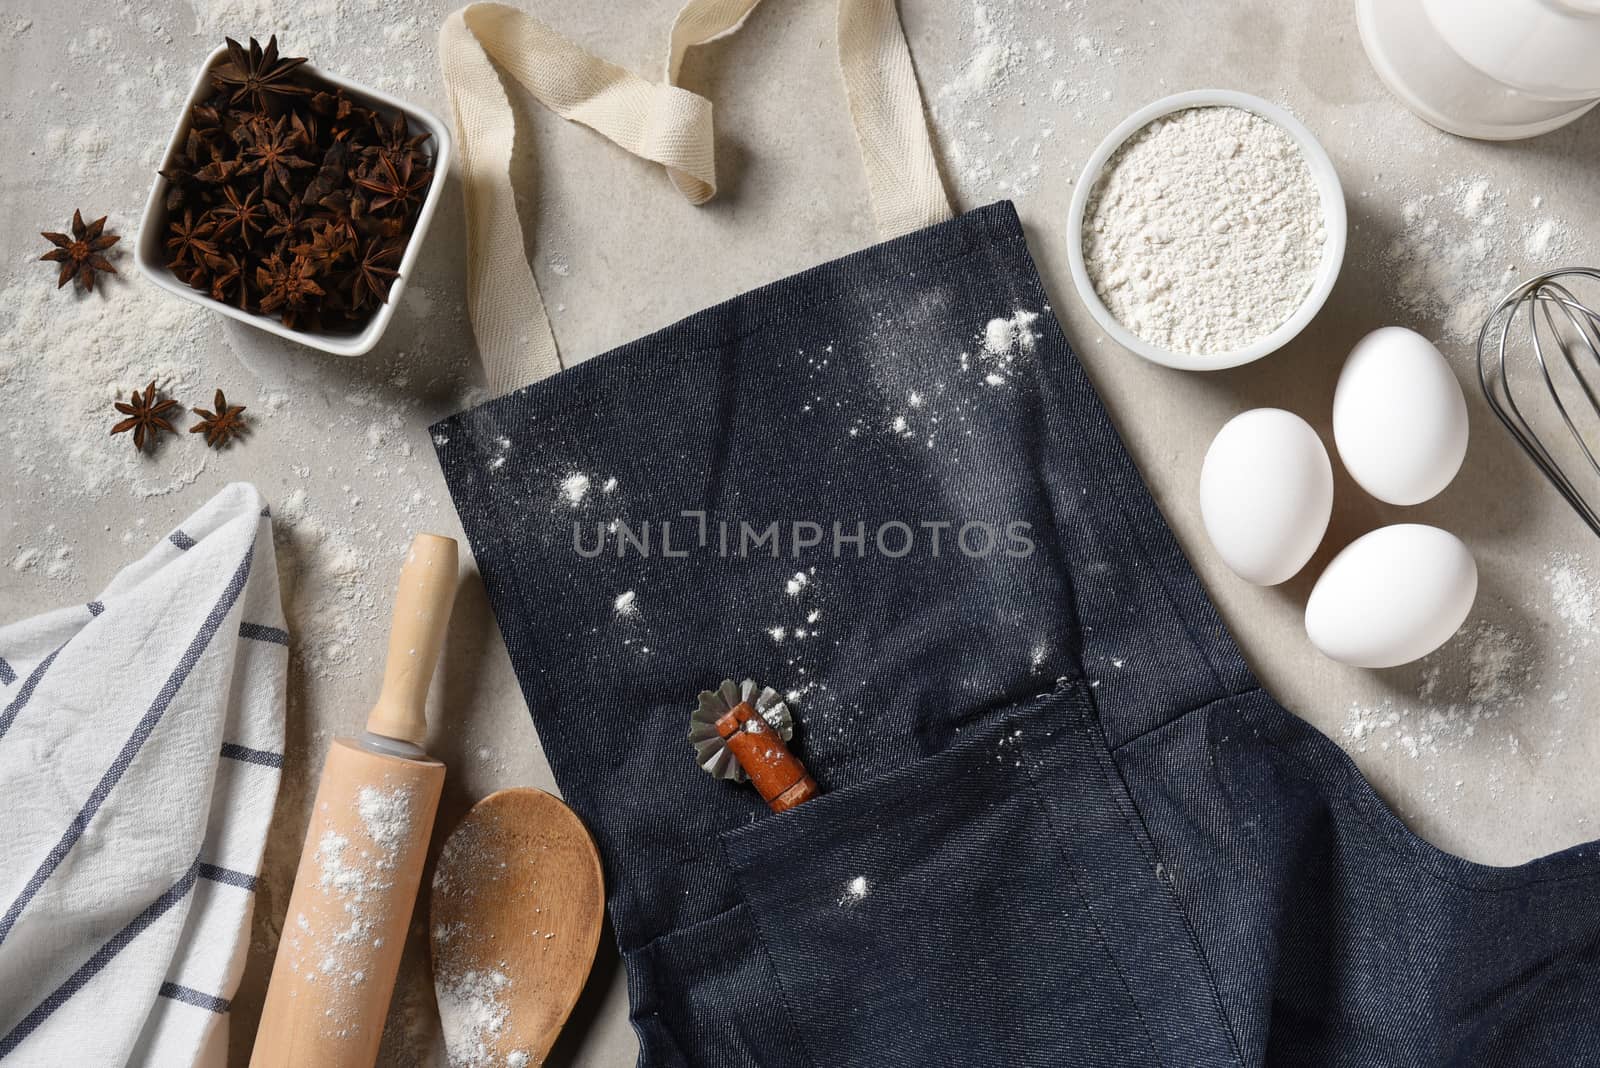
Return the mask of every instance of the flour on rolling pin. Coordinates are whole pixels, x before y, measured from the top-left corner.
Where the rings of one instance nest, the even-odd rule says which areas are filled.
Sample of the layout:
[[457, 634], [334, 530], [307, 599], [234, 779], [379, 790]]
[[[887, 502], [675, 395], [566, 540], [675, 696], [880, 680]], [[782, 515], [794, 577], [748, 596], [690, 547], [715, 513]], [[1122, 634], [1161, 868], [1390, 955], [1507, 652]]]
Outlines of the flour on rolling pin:
[[251, 1060], [251, 1068], [371, 1068], [375, 1063], [444, 781], [445, 767], [421, 749], [427, 734], [424, 705], [457, 583], [456, 544], [447, 538], [423, 534], [416, 539], [402, 569], [382, 689], [361, 736], [334, 739], [323, 770]]
[[333, 742], [314, 806], [307, 839], [278, 950], [252, 1064], [259, 1068], [369, 1068], [374, 1063], [421, 875], [444, 774], [443, 764], [421, 757], [403, 757], [366, 748], [355, 739], [341, 738]]
[[[370, 950], [384, 947], [381, 932], [391, 924], [384, 895], [393, 889], [396, 863], [412, 817], [414, 791], [404, 786], [388, 788], [365, 786], [357, 793], [357, 809], [369, 843], [353, 842], [349, 835], [329, 828], [320, 835], [314, 855], [317, 886], [342, 906], [343, 913], [331, 927], [316, 925], [303, 911], [292, 918], [293, 928], [284, 935], [284, 944], [292, 954], [291, 967], [305, 982], [320, 983], [337, 989], [358, 986], [366, 980], [365, 964]], [[350, 1025], [333, 1004], [329, 1008], [327, 1026], [343, 1037]]]

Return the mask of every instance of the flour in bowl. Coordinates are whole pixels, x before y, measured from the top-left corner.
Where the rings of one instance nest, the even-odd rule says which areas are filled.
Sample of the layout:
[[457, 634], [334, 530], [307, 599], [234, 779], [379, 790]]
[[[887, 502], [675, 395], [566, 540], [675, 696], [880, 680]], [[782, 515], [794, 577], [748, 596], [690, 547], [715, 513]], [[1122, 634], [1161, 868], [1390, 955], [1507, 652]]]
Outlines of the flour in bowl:
[[1162, 117], [1135, 133], [1112, 154], [1088, 198], [1083, 223], [1083, 256], [1090, 281], [1109, 312], [1138, 337], [1169, 351], [1189, 355], [1221, 355], [1242, 349], [1279, 328], [1304, 303], [1317, 277], [1326, 237], [1319, 190], [1305, 157], [1289, 134], [1276, 124], [1242, 108], [1213, 106], [1188, 109]]

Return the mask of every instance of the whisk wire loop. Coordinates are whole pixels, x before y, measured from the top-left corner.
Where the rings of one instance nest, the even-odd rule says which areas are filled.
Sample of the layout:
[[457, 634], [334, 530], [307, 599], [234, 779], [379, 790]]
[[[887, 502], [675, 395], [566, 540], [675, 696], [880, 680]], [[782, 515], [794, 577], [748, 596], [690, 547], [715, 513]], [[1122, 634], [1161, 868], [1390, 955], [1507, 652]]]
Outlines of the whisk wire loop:
[[[1600, 378], [1600, 313], [1582, 301], [1568, 286], [1570, 279], [1600, 280], [1600, 269], [1564, 268], [1541, 275], [1517, 286], [1491, 312], [1480, 331], [1477, 356], [1480, 385], [1492, 411], [1535, 465], [1596, 535], [1600, 537], [1600, 459], [1590, 441], [1600, 441], [1600, 393], [1590, 375]], [[1524, 411], [1523, 403], [1552, 406], [1594, 478], [1592, 487], [1580, 464], [1563, 463], [1558, 452]], [[1511, 370], [1521, 344], [1515, 342], [1515, 330], [1524, 310], [1528, 344], [1538, 368], [1533, 400], [1528, 399], [1524, 374], [1518, 371], [1515, 387]], [[1537, 383], [1543, 384], [1545, 399], [1538, 398]], [[1575, 466], [1582, 482], [1568, 468]], [[1563, 386], [1562, 376], [1572, 379]]]

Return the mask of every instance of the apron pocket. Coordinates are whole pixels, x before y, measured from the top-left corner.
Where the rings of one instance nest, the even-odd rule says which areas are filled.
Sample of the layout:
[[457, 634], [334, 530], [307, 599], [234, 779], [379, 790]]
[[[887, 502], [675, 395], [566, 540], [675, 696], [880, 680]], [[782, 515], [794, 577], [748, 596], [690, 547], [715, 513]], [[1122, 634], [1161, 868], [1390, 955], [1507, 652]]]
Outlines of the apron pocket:
[[1068, 690], [1054, 692], [968, 728], [957, 743], [935, 756], [724, 833], [721, 841], [796, 1026], [816, 1068], [994, 1064], [1011, 1066], [1148, 1065], [1161, 1061], [1141, 1028], [1105, 1028], [1106, 1021], [1140, 1019], [1069, 865], [1064, 860], [1050, 810], [1034, 784], [1040, 765], [1069, 758], [1082, 746], [1062, 743], [1078, 728], [1068, 706], [1082, 699]]
[[781, 992], [763, 953], [750, 908], [741, 904], [703, 921], [662, 935], [639, 948], [625, 952], [632, 1022], [640, 1042], [640, 1068], [675, 1068], [758, 1065], [764, 1068], [813, 1068], [792, 1022], [784, 1011]]

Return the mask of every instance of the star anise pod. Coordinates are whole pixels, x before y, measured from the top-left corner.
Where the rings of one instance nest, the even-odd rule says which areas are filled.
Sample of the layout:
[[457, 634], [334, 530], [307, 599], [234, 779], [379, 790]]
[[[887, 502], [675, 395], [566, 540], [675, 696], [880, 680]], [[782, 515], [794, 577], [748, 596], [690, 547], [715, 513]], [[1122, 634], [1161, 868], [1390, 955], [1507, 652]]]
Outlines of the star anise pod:
[[229, 102], [235, 106], [247, 100], [257, 111], [266, 111], [270, 99], [308, 95], [310, 90], [291, 81], [290, 77], [294, 70], [306, 62], [305, 58], [279, 58], [275, 34], [263, 50], [255, 38], [250, 38], [248, 51], [235, 40], [227, 37], [226, 42], [230, 58], [212, 73], [212, 82], [216, 88], [230, 93]]
[[414, 158], [408, 154], [397, 164], [388, 155], [380, 155], [371, 174], [357, 179], [357, 184], [375, 194], [368, 206], [372, 211], [381, 210], [391, 205], [397, 204], [409, 211], [410, 203], [429, 187], [433, 172], [425, 169], [419, 174], [414, 173]]
[[315, 92], [310, 102], [311, 109], [314, 113], [330, 119], [342, 120], [351, 116], [353, 104], [343, 88], [335, 88], [332, 92], [324, 91]]
[[155, 384], [152, 379], [142, 395], [137, 389], [133, 391], [129, 402], [114, 402], [115, 409], [127, 417], [114, 425], [109, 433], [113, 435], [132, 430], [135, 449], [143, 451], [147, 444], [153, 447], [160, 432], [176, 433], [176, 429], [163, 413], [178, 406], [177, 400], [169, 399], [158, 401]]
[[292, 329], [306, 312], [311, 298], [323, 296], [325, 292], [314, 279], [316, 264], [300, 256], [288, 261], [275, 254], [257, 269], [256, 284], [263, 294], [260, 305], [262, 312], [278, 312], [286, 326]]
[[222, 131], [224, 124], [224, 118], [217, 108], [203, 104], [197, 104], [191, 110], [191, 136], [198, 135], [204, 139], [209, 139]]
[[166, 207], [169, 212], [176, 212], [186, 203], [196, 178], [196, 171], [201, 167], [200, 158], [207, 153], [207, 140], [197, 128], [191, 127], [184, 146], [169, 165], [157, 171], [169, 183], [166, 198]]
[[377, 136], [377, 142], [363, 149], [363, 155], [370, 159], [380, 156], [387, 156], [395, 160], [418, 154], [421, 146], [428, 140], [428, 134], [412, 135], [405, 116], [396, 113], [391, 122], [385, 123], [383, 116], [373, 115], [372, 127]]
[[259, 234], [263, 231], [266, 218], [264, 206], [260, 202], [261, 190], [252, 188], [242, 199], [232, 185], [224, 188], [226, 202], [211, 210], [210, 215], [215, 224], [214, 235], [219, 242], [235, 233], [246, 248], [251, 246], [253, 234]]
[[292, 246], [290, 250], [293, 255], [311, 262], [320, 270], [324, 270], [353, 250], [356, 240], [353, 233], [331, 219], [325, 218], [313, 221], [311, 240]]
[[332, 92], [317, 93], [311, 100], [311, 111], [326, 121], [335, 143], [348, 143], [368, 127], [375, 117], [374, 112], [353, 102], [342, 88], [337, 88]]
[[174, 269], [186, 263], [200, 265], [204, 257], [215, 254], [216, 249], [209, 239], [214, 227], [213, 223], [202, 220], [196, 222], [192, 209], [186, 209], [182, 221], [171, 221], [170, 226], [171, 236], [166, 240], [167, 264]]
[[244, 163], [240, 170], [241, 174], [261, 173], [263, 193], [270, 195], [274, 181], [288, 194], [290, 190], [290, 169], [306, 169], [316, 165], [294, 154], [308, 141], [303, 125], [297, 124], [294, 129], [289, 129], [289, 116], [282, 116], [274, 123], [261, 118], [247, 127], [242, 137]]
[[208, 289], [210, 282], [210, 276], [208, 268], [204, 262], [174, 265], [170, 270], [178, 279], [191, 287], [202, 291]]
[[231, 181], [241, 168], [243, 161], [235, 155], [230, 155], [219, 142], [202, 139], [192, 146], [189, 166], [193, 171], [186, 176], [192, 180], [211, 185], [218, 185]]
[[228, 405], [223, 392], [220, 388], [215, 392], [214, 411], [198, 408], [194, 409], [195, 414], [201, 417], [201, 421], [190, 428], [190, 433], [204, 433], [206, 444], [214, 448], [221, 448], [244, 433], [246, 427], [241, 417], [246, 408], [239, 405]]
[[213, 300], [225, 303], [236, 297], [238, 306], [242, 309], [246, 308], [248, 291], [246, 284], [248, 277], [245, 261], [235, 253], [230, 252], [206, 257], [206, 263], [211, 273], [209, 282], [210, 294]]
[[56, 247], [41, 256], [39, 260], [61, 263], [57, 288], [63, 287], [75, 276], [87, 291], [93, 291], [96, 271], [118, 273], [116, 268], [101, 254], [120, 240], [120, 235], [103, 233], [106, 216], [86, 225], [79, 211], [74, 211], [70, 236], [56, 232], [44, 232], [40, 234]]
[[318, 221], [327, 224], [340, 240], [353, 241], [364, 231], [366, 223], [366, 207], [361, 197], [345, 191], [339, 191], [324, 197], [319, 203]]
[[348, 183], [348, 161], [350, 153], [348, 142], [336, 140], [327, 148], [317, 174], [304, 191], [302, 199], [308, 204], [317, 204]]
[[302, 200], [298, 197], [291, 197], [285, 205], [273, 200], [266, 201], [266, 209], [272, 220], [272, 225], [265, 230], [264, 237], [269, 243], [280, 246], [300, 236], [308, 225]]
[[391, 266], [399, 262], [404, 246], [382, 238], [373, 238], [363, 246], [354, 265], [351, 296], [352, 309], [357, 310], [387, 302], [390, 286], [399, 273]]

